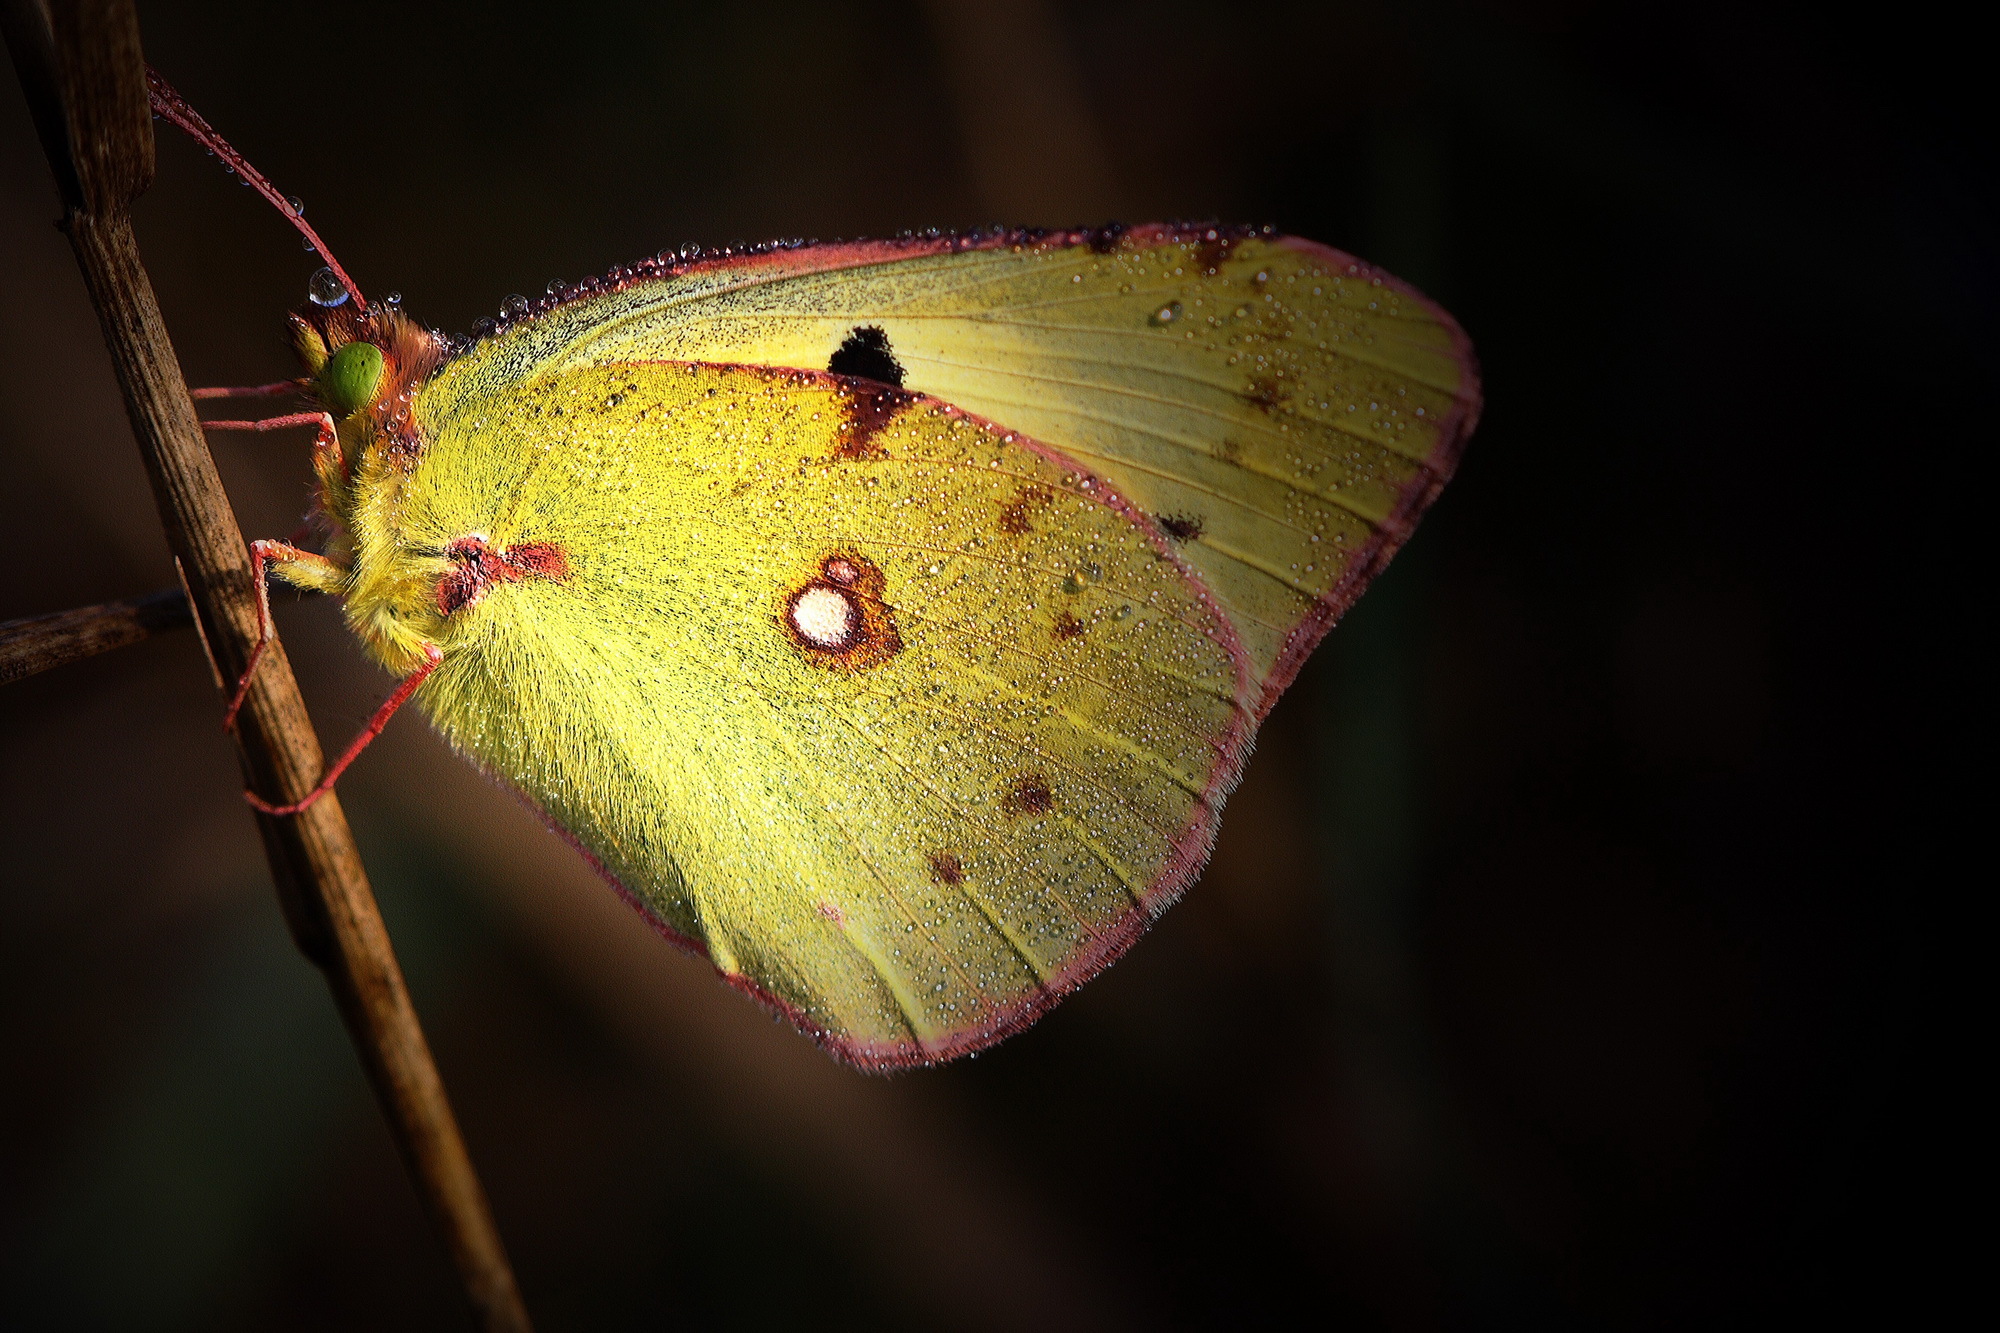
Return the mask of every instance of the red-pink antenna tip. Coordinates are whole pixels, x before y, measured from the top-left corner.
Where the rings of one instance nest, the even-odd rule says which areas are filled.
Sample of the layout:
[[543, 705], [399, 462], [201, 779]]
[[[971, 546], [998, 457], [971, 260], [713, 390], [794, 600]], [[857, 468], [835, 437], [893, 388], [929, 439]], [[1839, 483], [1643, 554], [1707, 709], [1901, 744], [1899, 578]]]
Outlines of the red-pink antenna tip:
[[367, 303], [360, 289], [289, 200], [281, 194], [225, 140], [149, 65], [147, 69], [149, 100], [154, 113], [172, 123], [223, 161], [225, 165], [252, 186], [300, 232], [324, 261], [359, 309], [366, 309]]

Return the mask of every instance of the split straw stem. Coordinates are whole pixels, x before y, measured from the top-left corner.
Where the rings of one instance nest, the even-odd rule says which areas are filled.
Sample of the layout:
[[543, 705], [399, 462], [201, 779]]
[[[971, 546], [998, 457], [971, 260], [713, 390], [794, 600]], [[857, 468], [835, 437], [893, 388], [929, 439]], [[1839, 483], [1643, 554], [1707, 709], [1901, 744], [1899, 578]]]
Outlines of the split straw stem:
[[[62, 227], [72, 244], [105, 337], [170, 546], [224, 690], [243, 672], [259, 631], [251, 559], [208, 450], [131, 230], [130, 205], [152, 183], [153, 142], [146, 73], [132, 0], [0, 0], [0, 21], [65, 205]], [[481, 1329], [521, 1333], [531, 1327], [488, 1204], [463, 1142], [337, 798], [330, 795], [294, 817], [256, 816], [289, 926], [301, 950], [322, 969], [425, 1203], [441, 1229]], [[282, 647], [273, 639], [250, 689], [236, 735], [249, 787], [291, 804], [311, 791], [323, 770], [323, 756]]]

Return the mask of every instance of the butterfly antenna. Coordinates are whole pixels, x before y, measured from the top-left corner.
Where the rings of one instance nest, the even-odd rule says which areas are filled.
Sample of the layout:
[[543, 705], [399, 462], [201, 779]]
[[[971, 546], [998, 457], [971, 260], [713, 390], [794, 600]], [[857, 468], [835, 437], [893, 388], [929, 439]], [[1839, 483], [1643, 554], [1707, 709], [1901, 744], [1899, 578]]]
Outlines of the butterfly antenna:
[[324, 261], [360, 310], [367, 304], [361, 291], [292, 202], [282, 195], [236, 150], [225, 140], [149, 65], [147, 69], [149, 100], [154, 113], [172, 123], [222, 161], [226, 167], [254, 188], [296, 228]]

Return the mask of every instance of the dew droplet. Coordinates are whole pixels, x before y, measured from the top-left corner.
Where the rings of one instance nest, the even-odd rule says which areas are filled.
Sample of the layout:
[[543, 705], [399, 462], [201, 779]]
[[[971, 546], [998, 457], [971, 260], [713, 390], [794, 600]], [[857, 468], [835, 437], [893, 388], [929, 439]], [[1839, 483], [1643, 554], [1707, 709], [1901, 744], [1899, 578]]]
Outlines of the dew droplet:
[[400, 307], [403, 299], [402, 294], [398, 291], [393, 291], [383, 298], [383, 304], [392, 308]]
[[526, 297], [518, 294], [511, 294], [504, 299], [501, 308], [502, 314], [509, 319], [518, 318], [526, 314], [529, 309], [529, 303]]
[[348, 293], [344, 285], [331, 267], [322, 267], [313, 274], [308, 283], [308, 296], [313, 303], [323, 307], [336, 307], [348, 301]]
[[1162, 306], [1149, 317], [1148, 322], [1152, 327], [1163, 327], [1170, 324], [1181, 315], [1183, 308], [1180, 302], [1176, 301]]
[[295, 217], [302, 217], [305, 210], [305, 204], [300, 197], [294, 195], [286, 197], [285, 202]]

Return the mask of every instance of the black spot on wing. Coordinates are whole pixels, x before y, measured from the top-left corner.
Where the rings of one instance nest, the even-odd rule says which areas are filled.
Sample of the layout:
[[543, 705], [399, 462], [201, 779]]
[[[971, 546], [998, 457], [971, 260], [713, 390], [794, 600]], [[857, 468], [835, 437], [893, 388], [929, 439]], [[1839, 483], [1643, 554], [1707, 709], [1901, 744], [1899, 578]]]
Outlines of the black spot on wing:
[[894, 354], [885, 331], [877, 326], [863, 326], [852, 329], [830, 358], [828, 369], [830, 373], [867, 379], [895, 387], [902, 387], [906, 373]]

